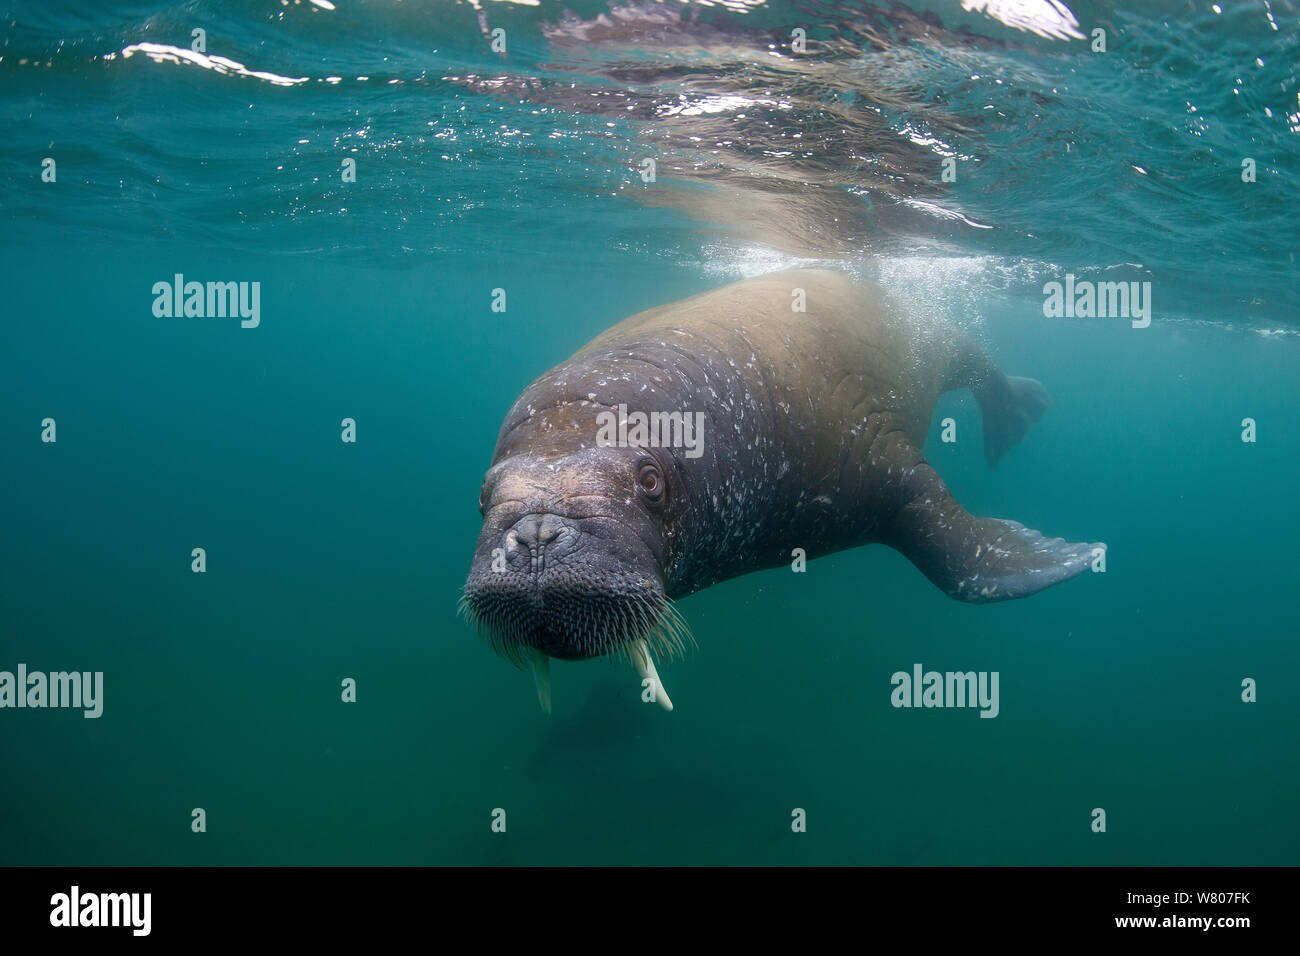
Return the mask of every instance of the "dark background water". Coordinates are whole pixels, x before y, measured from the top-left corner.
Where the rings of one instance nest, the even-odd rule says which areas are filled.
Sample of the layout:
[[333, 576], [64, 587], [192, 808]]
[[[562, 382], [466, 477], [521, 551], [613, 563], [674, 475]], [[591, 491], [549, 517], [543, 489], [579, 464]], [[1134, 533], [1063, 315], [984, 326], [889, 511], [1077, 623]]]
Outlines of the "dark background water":
[[[441, 87], [368, 92], [324, 83], [286, 89], [185, 65], [88, 58], [214, 13], [204, 6], [98, 14], [22, 11], [8, 26], [6, 48], [75, 48], [42, 74], [0, 59], [6, 116], [3, 264], [0, 669], [104, 671], [104, 716], [57, 710], [0, 710], [0, 863], [465, 863], [1296, 864], [1299, 860], [1295, 599], [1297, 339], [1284, 267], [1297, 235], [1277, 230], [1295, 203], [1264, 175], [1255, 225], [1237, 199], [1124, 192], [1139, 215], [1120, 221], [1080, 201], [1077, 245], [1047, 243], [1035, 257], [1010, 227], [980, 242], [940, 232], [822, 261], [880, 278], [919, 311], [970, 327], [1009, 372], [1041, 378], [1056, 403], [995, 473], [982, 460], [978, 408], [969, 396], [945, 396], [925, 452], [971, 512], [1014, 518], [1054, 536], [1108, 542], [1108, 570], [1016, 602], [974, 608], [947, 599], [895, 552], [873, 547], [730, 581], [680, 602], [700, 651], [661, 669], [676, 711], [643, 706], [631, 670], [599, 662], [553, 667], [554, 715], [541, 715], [530, 681], [480, 644], [455, 611], [479, 525], [476, 496], [504, 412], [525, 384], [622, 316], [795, 260], [791, 254], [703, 233], [678, 210], [644, 208], [605, 183], [631, 179], [622, 166], [591, 167], [588, 147], [558, 148], [552, 165], [498, 134], [481, 94]], [[275, 21], [275, 5], [241, 4], [236, 36], [251, 67], [291, 75], [334, 75], [328, 57], [392, 57], [391, 73], [415, 76], [409, 17], [472, 50], [479, 27], [468, 7], [416, 14], [375, 4], [353, 7], [390, 32], [343, 38], [321, 23]], [[1044, 320], [1044, 278], [1137, 261], [1159, 297], [1150, 329], [1119, 320]], [[262, 326], [243, 330], [234, 319], [155, 319], [151, 286], [174, 275], [262, 282]], [[889, 675], [919, 662], [928, 669], [999, 671], [1001, 714], [891, 708]], [[1216, 86], [1225, 65], [1197, 53], [1207, 42], [1153, 33], [1122, 61], [1149, 72], [1089, 93], [1133, 108], [1184, 60], [1192, 85]], [[1199, 267], [1148, 224], [1191, 220], [1194, 238], [1251, 236], [1269, 251], [1200, 278], [1218, 291], [1199, 305], [1179, 280]], [[993, 193], [957, 189], [942, 202], [1002, 223], [1017, 189], [1044, 229], [1058, 226], [1043, 195], [1076, 196], [1082, 182], [1059, 168]], [[1295, 108], [1293, 12], [1275, 38], [1244, 32], [1224, 49], [1256, 47]], [[424, 116], [457, 119], [462, 161], [439, 167], [414, 133]], [[1057, 47], [973, 18], [986, 34], [1026, 45], [1012, 53], [1038, 84]], [[338, 147], [363, 129], [370, 144], [352, 197], [336, 186]], [[542, 61], [545, 11], [499, 11]], [[1294, 134], [1283, 119], [1272, 144], [1281, 169], [1294, 169]], [[1075, 9], [1137, 28], [1160, 17]], [[256, 40], [314, 29], [319, 47]], [[990, 54], [945, 45], [949, 70]], [[59, 183], [39, 183], [39, 159], [59, 156]], [[1056, 104], [1042, 122], [1065, 128], [1081, 119]], [[562, 125], [556, 112], [532, 120], [537, 139]], [[939, 443], [938, 420], [956, 418], [959, 442]], [[1097, 117], [1077, 139], [1103, 154]], [[40, 442], [42, 418], [58, 420], [58, 443]], [[208, 573], [190, 573], [193, 547], [207, 549]], [[190, 832], [191, 808], [207, 810], [208, 833]], [[357, 444], [339, 441], [342, 418], [357, 420]], [[794, 807], [808, 810], [808, 833], [790, 832]], [[342, 678], [357, 679], [357, 703], [340, 702]], [[1107, 809], [1107, 833], [1090, 832], [1092, 808]], [[1259, 681], [1259, 702], [1240, 702], [1245, 677]], [[494, 287], [508, 289], [507, 313], [489, 310]], [[1242, 418], [1258, 421], [1259, 442], [1241, 442]], [[507, 810], [508, 833], [490, 832], [492, 809]]]

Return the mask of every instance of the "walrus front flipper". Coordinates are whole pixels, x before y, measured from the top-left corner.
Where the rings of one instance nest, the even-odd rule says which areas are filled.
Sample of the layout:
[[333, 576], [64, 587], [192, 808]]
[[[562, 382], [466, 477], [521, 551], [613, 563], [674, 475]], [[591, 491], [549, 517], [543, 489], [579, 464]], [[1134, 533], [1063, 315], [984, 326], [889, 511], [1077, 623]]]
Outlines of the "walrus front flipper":
[[955, 599], [975, 603], [987, 603], [1027, 596], [1086, 571], [1105, 544], [1070, 543], [1062, 539], [1049, 539], [1015, 521], [974, 517], [958, 504], [934, 470], [923, 459], [912, 474], [908, 489], [921, 491], [897, 512], [891, 534], [884, 540], [911, 560], [935, 584]]

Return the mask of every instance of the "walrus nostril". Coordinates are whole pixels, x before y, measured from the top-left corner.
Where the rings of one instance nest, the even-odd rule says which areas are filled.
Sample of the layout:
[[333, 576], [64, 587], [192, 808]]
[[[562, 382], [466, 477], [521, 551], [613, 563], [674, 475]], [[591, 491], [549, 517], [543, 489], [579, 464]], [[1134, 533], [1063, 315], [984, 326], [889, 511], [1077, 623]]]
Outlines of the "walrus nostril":
[[512, 535], [519, 544], [531, 551], [543, 548], [558, 536], [563, 527], [561, 519], [554, 515], [528, 515], [521, 519], [507, 535], [508, 540]]

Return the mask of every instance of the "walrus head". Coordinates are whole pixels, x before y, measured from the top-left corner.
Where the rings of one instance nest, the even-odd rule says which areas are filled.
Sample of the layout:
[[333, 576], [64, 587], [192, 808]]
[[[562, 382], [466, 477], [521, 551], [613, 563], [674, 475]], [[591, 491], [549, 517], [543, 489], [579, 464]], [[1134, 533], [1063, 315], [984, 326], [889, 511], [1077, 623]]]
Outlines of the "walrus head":
[[543, 456], [526, 450], [500, 459], [488, 470], [479, 498], [484, 521], [462, 600], [463, 611], [498, 652], [518, 665], [532, 665], [543, 709], [550, 712], [549, 659], [577, 660], [601, 656], [628, 657], [643, 677], [653, 678], [656, 701], [671, 711], [671, 702], [659, 684], [652, 659], [680, 653], [690, 634], [666, 595], [664, 570], [670, 549], [672, 504], [678, 478], [652, 448], [589, 446]]

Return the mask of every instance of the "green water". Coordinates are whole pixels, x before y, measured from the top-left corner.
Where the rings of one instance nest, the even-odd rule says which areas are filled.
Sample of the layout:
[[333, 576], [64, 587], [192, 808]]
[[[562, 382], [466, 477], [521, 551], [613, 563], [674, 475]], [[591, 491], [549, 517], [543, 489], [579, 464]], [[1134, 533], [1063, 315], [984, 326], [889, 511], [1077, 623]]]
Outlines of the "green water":
[[[490, 52], [476, 11], [464, 4], [198, 2], [91, 9], [20, 3], [0, 15], [0, 541], [0, 670], [103, 672], [103, 713], [0, 707], [0, 864], [472, 864], [1295, 865], [1300, 863], [1300, 729], [1295, 585], [1300, 338], [1294, 289], [1300, 23], [1295, 3], [1072, 3], [1081, 34], [1103, 24], [1110, 52], [1012, 29], [948, 0], [918, 3], [930, 20], [850, 2], [813, 8], [781, 0], [702, 10], [692, 26], [650, 7], [648, 31], [577, 40], [560, 4], [486, 4], [486, 25], [509, 31], [509, 54]], [[809, 261], [878, 278], [920, 316], [966, 327], [1010, 374], [1040, 378], [1055, 403], [994, 473], [984, 465], [978, 407], [968, 394], [942, 398], [925, 451], [963, 506], [1075, 541], [1106, 541], [1106, 567], [1021, 601], [976, 607], [949, 600], [898, 554], [877, 546], [732, 580], [679, 602], [699, 651], [659, 668], [676, 710], [643, 705], [632, 669], [599, 661], [553, 665], [554, 714], [540, 712], [531, 678], [495, 655], [456, 614], [480, 525], [477, 497], [504, 413], [530, 381], [621, 317], [748, 276]], [[1043, 317], [1043, 284], [1065, 276], [1152, 282], [1153, 323]], [[261, 282], [261, 319], [156, 317], [152, 287], [180, 273], [190, 280]], [[924, 670], [998, 672], [999, 710], [891, 707], [892, 674]], [[216, 61], [150, 55], [140, 43], [185, 51], [199, 26]], [[812, 60], [786, 56], [791, 26], [808, 25]], [[635, 172], [646, 155], [661, 160], [655, 186]], [[938, 180], [942, 160], [959, 157], [955, 184]], [[576, 0], [582, 18], [606, 10], [601, 0]], [[940, 441], [940, 420], [951, 417], [958, 441]]]
[[[632, 265], [609, 276], [583, 274], [579, 262], [523, 269], [420, 269], [396, 274], [295, 261], [214, 263], [167, 248], [112, 262], [92, 248], [11, 258], [5, 375], [4, 667], [104, 672], [104, 716], [92, 721], [71, 710], [3, 710], [2, 861], [9, 863], [317, 864], [466, 863], [1294, 864], [1297, 724], [1291, 538], [1299, 517], [1290, 466], [1296, 456], [1294, 346], [1220, 329], [1045, 324], [1012, 301], [987, 321], [989, 343], [1007, 369], [1041, 376], [1057, 403], [995, 474], [982, 464], [976, 403], [953, 393], [939, 407], [927, 453], [971, 511], [1013, 517], [1053, 534], [1108, 542], [1107, 570], [1007, 605], [966, 606], [945, 598], [895, 552], [873, 547], [726, 582], [681, 602], [700, 651], [661, 670], [678, 708], [671, 715], [641, 704], [631, 670], [598, 661], [554, 667], [554, 716], [540, 713], [529, 679], [492, 654], [455, 615], [477, 528], [476, 492], [504, 411], [524, 384], [622, 313], [707, 286], [687, 269]], [[148, 288], [172, 267], [194, 275], [261, 275], [267, 287], [257, 330], [223, 319], [154, 320]], [[1000, 672], [1000, 714], [891, 708], [889, 675], [913, 667]], [[508, 312], [490, 313], [490, 288], [508, 286]], [[957, 421], [957, 444], [938, 442], [939, 417]], [[1240, 441], [1240, 417], [1259, 422], [1259, 442]], [[191, 548], [206, 548], [207, 572], [191, 573]], [[1258, 681], [1258, 703], [1239, 700], [1244, 677]], [[39, 422], [56, 419], [57, 443], [41, 443]], [[343, 417], [357, 420], [356, 444], [339, 440]], [[192, 808], [207, 811], [207, 833], [190, 832]], [[1107, 833], [1090, 831], [1093, 808], [1107, 810]], [[807, 810], [807, 833], [791, 832], [792, 809]], [[341, 680], [357, 680], [357, 702], [341, 701]], [[506, 810], [506, 833], [491, 831], [494, 809]]]

